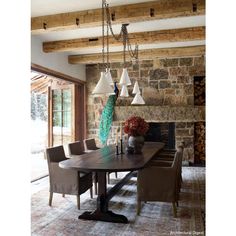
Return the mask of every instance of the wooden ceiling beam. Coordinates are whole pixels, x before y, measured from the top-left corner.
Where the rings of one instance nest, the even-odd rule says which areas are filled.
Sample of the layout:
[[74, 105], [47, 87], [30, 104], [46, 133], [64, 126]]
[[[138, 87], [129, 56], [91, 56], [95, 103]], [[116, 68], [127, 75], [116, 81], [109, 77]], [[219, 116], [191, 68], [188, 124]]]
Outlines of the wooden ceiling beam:
[[[129, 40], [132, 45], [139, 44], [137, 45], [148, 44], [160, 43], [173, 42], [178, 42], [198, 40], [205, 40], [205, 27], [193, 27], [191, 28], [186, 28], [166, 30], [134, 33], [129, 34]], [[83, 38], [79, 39], [65, 40], [46, 42], [43, 43], [43, 51], [48, 53], [49, 52], [61, 52], [77, 50], [82, 49], [88, 49], [97, 48], [101, 47], [102, 43], [102, 37], [98, 37], [96, 38]], [[109, 46], [122, 46], [122, 41], [116, 41], [111, 35], [109, 38]]]
[[[204, 15], [205, 13], [205, 0], [172, 0], [168, 1], [164, 0], [155, 1], [125, 5], [110, 7], [110, 11], [112, 22], [112, 24], [119, 24], [136, 22], [140, 22], [158, 19], [164, 19], [168, 18], [189, 16]], [[101, 9], [92, 9], [94, 10], [89, 10], [56, 14], [36, 17], [31, 17], [31, 30], [32, 34], [38, 34], [53, 31], [59, 31], [82, 28], [91, 27], [96, 27], [102, 25], [102, 20]]]
[[[205, 46], [193, 46], [191, 47], [185, 47], [169, 48], [153, 49], [139, 50], [139, 60], [149, 60], [155, 58], [175, 57], [194, 56], [198, 56], [205, 55]], [[68, 56], [68, 62], [71, 64], [93, 64], [102, 63], [102, 54], [100, 53], [95, 53], [97, 54], [76, 55], [72, 55]], [[121, 52], [114, 52], [109, 54], [109, 62], [119, 62], [123, 61], [123, 53]], [[128, 55], [127, 57], [127, 61], [131, 59]]]

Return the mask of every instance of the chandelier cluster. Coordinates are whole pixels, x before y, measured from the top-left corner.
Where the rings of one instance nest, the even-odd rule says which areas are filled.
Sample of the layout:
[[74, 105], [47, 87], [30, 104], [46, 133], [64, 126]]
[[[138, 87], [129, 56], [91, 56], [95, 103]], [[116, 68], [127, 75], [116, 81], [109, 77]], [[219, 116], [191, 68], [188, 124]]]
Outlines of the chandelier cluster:
[[[119, 96], [122, 97], [129, 97], [128, 88], [126, 87], [132, 85], [128, 74], [126, 60], [126, 48], [129, 53], [130, 57], [138, 63], [139, 75], [140, 78], [140, 71], [138, 57], [138, 45], [135, 45], [135, 49], [133, 51], [129, 40], [127, 28], [128, 24], [122, 24], [122, 26], [119, 34], [115, 35], [112, 28], [109, 9], [109, 5], [106, 2], [106, 0], [102, 0], [102, 71], [98, 82], [95, 88], [92, 93], [93, 95], [105, 94], [110, 95], [115, 94], [113, 87], [112, 89], [113, 81], [110, 71], [109, 54], [109, 31], [113, 38], [118, 41], [122, 41], [123, 45], [123, 69], [119, 84], [121, 86], [121, 90]], [[145, 104], [141, 94], [137, 80], [136, 81], [132, 92], [135, 96], [131, 104]], [[105, 27], [106, 29], [106, 63], [105, 60]]]

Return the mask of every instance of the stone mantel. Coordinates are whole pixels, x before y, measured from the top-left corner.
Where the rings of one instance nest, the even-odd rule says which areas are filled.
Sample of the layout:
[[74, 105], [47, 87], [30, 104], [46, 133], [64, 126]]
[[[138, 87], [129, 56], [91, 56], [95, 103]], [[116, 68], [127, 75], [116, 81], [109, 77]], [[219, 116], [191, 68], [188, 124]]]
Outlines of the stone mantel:
[[146, 105], [142, 106], [116, 106], [115, 108], [114, 117], [114, 121], [124, 121], [129, 117], [133, 115], [143, 117], [146, 121], [151, 122], [192, 122], [205, 121], [205, 107], [203, 106], [180, 106], [176, 107], [170, 106], [155, 106]]

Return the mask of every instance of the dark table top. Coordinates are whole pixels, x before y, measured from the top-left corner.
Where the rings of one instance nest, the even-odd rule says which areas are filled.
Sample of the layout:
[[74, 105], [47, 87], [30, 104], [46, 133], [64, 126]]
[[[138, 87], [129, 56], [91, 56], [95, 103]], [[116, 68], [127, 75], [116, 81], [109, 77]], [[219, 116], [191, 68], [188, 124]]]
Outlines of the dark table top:
[[152, 157], [164, 147], [165, 143], [155, 142], [146, 142], [142, 150], [142, 154], [128, 154], [116, 155], [115, 146], [107, 146], [92, 152], [81, 155], [73, 155], [71, 159], [60, 162], [59, 165], [61, 168], [70, 169], [75, 169], [81, 171], [97, 171], [95, 172], [104, 171], [117, 171], [115, 172], [124, 171], [130, 171], [140, 169], [144, 167], [152, 158]]

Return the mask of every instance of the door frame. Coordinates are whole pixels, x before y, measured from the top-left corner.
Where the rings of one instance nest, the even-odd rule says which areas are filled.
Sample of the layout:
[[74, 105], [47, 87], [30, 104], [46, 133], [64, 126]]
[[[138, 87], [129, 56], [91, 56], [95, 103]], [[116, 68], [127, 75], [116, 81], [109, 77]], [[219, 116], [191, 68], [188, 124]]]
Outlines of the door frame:
[[[81, 141], [87, 137], [86, 128], [87, 113], [86, 110], [86, 82], [67, 75], [47, 68], [36, 64], [31, 63], [31, 70], [36, 71], [46, 75], [54, 77], [57, 79], [61, 79], [66, 81], [71, 82], [74, 84], [72, 91], [72, 98], [73, 96], [72, 106], [74, 117], [72, 127], [74, 127], [72, 136], [74, 140], [73, 141], [81, 140]], [[52, 125], [51, 127], [48, 136], [48, 147], [50, 147], [52, 143], [52, 139], [50, 134], [52, 131]], [[49, 85], [48, 92], [48, 98], [50, 101], [51, 97], [51, 89]], [[48, 109], [48, 115], [50, 114], [52, 102], [49, 102]]]

